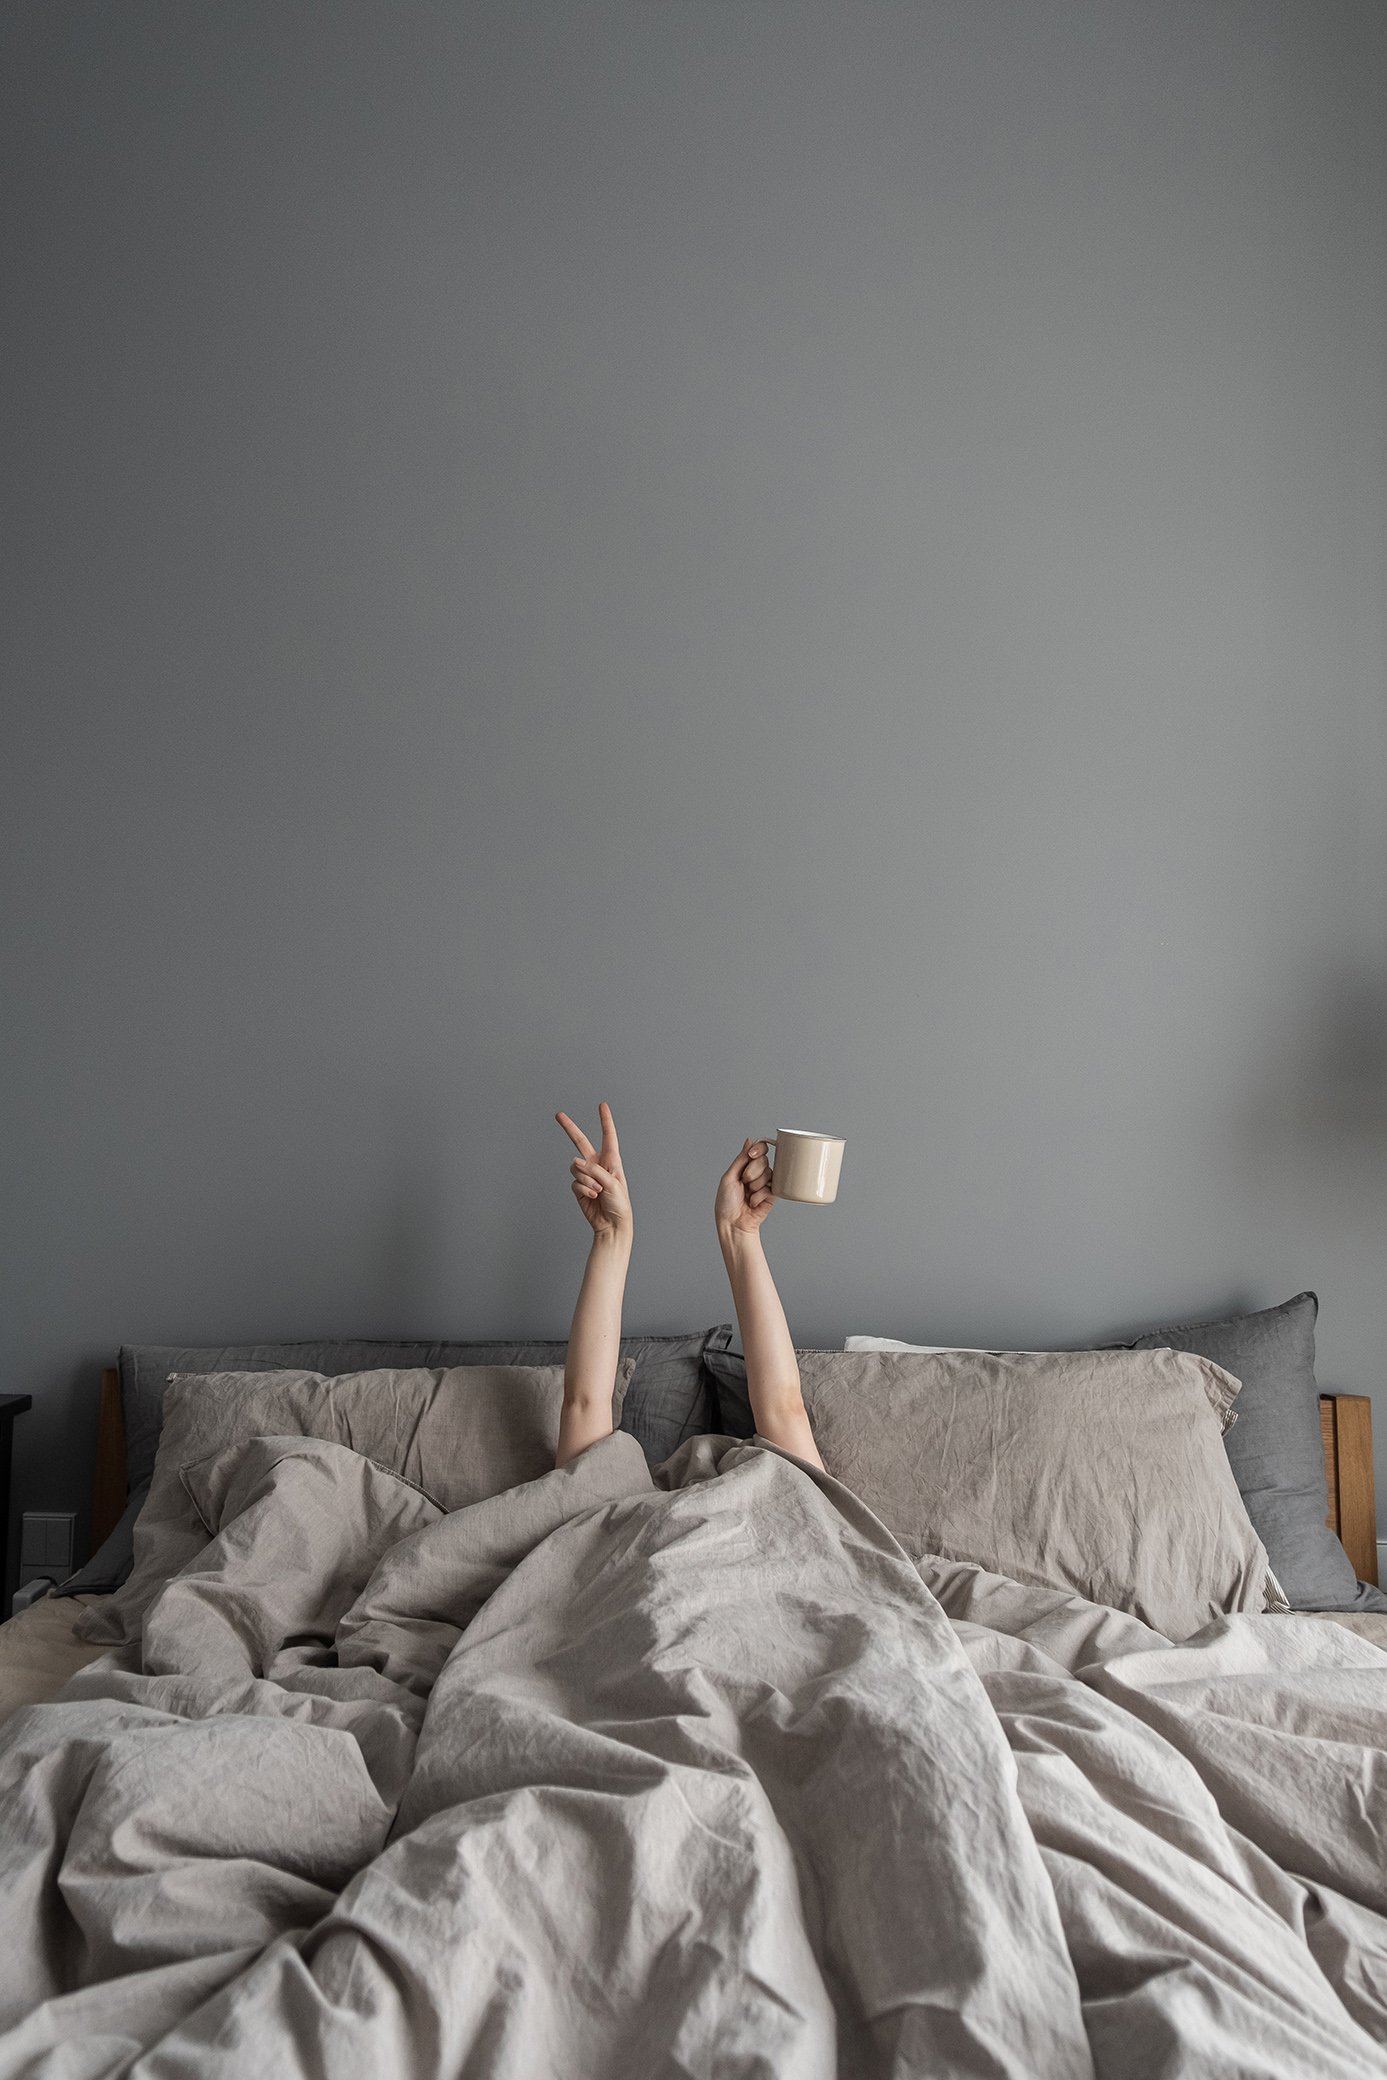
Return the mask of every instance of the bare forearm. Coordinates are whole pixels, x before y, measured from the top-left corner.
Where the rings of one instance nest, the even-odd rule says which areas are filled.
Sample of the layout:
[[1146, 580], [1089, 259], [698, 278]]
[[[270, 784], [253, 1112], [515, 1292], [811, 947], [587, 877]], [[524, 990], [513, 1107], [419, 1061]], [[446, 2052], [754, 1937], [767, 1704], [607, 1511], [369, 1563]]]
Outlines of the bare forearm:
[[816, 1465], [821, 1463], [803, 1404], [797, 1358], [780, 1298], [758, 1234], [720, 1226], [719, 1239], [731, 1286], [746, 1362], [749, 1395], [758, 1434]]
[[757, 1394], [799, 1393], [798, 1367], [788, 1325], [759, 1235], [722, 1229], [719, 1238], [733, 1296], [746, 1359], [749, 1385], [754, 1401]]
[[629, 1236], [597, 1236], [593, 1239], [572, 1321], [565, 1368], [563, 1405], [555, 1465], [562, 1465], [612, 1430], [612, 1403], [620, 1345], [622, 1305], [631, 1248]]

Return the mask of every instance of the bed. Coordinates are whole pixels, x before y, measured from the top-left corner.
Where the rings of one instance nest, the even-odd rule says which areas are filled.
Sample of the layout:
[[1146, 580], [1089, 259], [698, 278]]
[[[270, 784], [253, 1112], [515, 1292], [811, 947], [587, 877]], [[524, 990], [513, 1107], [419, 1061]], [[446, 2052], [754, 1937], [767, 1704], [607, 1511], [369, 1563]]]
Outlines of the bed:
[[[0, 1736], [0, 2080], [9, 2073], [650, 2074], [1169, 2074], [1387, 2075], [1387, 1661], [1365, 1616], [1262, 1615], [1253, 1601], [1178, 1645], [1129, 1612], [951, 1561], [912, 1556], [858, 1495], [756, 1440], [692, 1435], [658, 1471], [624, 1430], [563, 1469], [442, 1499], [370, 1439], [208, 1429], [217, 1394], [187, 1395], [212, 1449], [183, 1470], [201, 1544], [145, 1606], [140, 1650], [73, 1638], [74, 1610], [98, 1617], [113, 1599], [46, 1599], [4, 1628], [30, 1688]], [[1321, 1399], [1328, 1520], [1373, 1580], [1369, 1408], [1357, 1396]], [[126, 1502], [119, 1384], [105, 1378], [93, 1531], [112, 1525]]]
[[[1326, 1522], [1342, 1542], [1359, 1577], [1375, 1584], [1378, 1580], [1371, 1402], [1366, 1396], [1324, 1395], [1320, 1399], [1327, 1502]], [[80, 1613], [99, 1600], [94, 1596], [46, 1597], [0, 1627], [0, 1725], [19, 1706], [55, 1696], [70, 1675], [105, 1650], [78, 1638], [72, 1630]], [[117, 1372], [108, 1368], [102, 1375], [99, 1441], [91, 1511], [92, 1545], [99, 1545], [115, 1527], [125, 1506], [124, 1441]], [[1387, 1648], [1387, 1616], [1324, 1611], [1317, 1614]]]
[[[1318, 1398], [1326, 1496], [1326, 1523], [1342, 1544], [1359, 1579], [1376, 1585], [1379, 1580], [1371, 1400], [1361, 1395], [1323, 1394]], [[104, 1650], [78, 1638], [72, 1630], [81, 1611], [97, 1600], [89, 1595], [70, 1598], [45, 1598], [0, 1628], [0, 1723], [21, 1705], [54, 1696], [72, 1673]], [[99, 1547], [115, 1529], [127, 1504], [126, 1443], [119, 1371], [115, 1367], [102, 1369], [90, 1518], [92, 1547]], [[1321, 1611], [1321, 1615], [1387, 1648], [1387, 1616]]]

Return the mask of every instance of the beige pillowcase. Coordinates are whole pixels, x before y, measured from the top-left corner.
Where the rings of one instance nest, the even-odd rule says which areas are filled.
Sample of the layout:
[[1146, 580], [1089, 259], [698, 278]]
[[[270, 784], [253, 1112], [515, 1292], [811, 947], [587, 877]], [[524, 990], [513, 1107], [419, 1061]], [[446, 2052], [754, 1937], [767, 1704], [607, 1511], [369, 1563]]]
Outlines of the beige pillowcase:
[[930, 1554], [970, 1562], [1025, 1583], [1061, 1587], [1135, 1616], [1169, 1638], [1182, 1640], [1222, 1613], [1264, 1611], [1268, 1601], [1268, 1558], [1243, 1505], [1221, 1441], [1240, 1384], [1219, 1367], [1190, 1353], [1163, 1350], [1066, 1352], [799, 1353], [805, 1401], [824, 1464], [878, 1514], [915, 1558]]
[[[119, 1590], [77, 1622], [82, 1638], [107, 1644], [129, 1644], [139, 1637], [144, 1612], [160, 1587], [206, 1545], [208, 1537], [182, 1479], [183, 1470], [256, 1436], [311, 1436], [342, 1444], [414, 1483], [449, 1512], [552, 1470], [562, 1404], [563, 1367], [477, 1366], [446, 1369], [383, 1369], [331, 1377], [304, 1371], [171, 1374], [165, 1391], [163, 1421], [149, 1494], [134, 1528], [133, 1572]], [[613, 1418], [618, 1418], [636, 1360], [626, 1357], [618, 1365]]]

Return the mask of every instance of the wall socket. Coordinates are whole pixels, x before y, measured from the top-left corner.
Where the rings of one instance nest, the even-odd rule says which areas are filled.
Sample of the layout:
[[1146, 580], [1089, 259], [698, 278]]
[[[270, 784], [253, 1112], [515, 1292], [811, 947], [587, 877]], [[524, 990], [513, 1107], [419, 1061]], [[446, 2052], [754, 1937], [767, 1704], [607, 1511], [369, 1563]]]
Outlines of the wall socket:
[[21, 1521], [19, 1588], [45, 1575], [57, 1582], [72, 1573], [75, 1530], [75, 1513], [24, 1512]]

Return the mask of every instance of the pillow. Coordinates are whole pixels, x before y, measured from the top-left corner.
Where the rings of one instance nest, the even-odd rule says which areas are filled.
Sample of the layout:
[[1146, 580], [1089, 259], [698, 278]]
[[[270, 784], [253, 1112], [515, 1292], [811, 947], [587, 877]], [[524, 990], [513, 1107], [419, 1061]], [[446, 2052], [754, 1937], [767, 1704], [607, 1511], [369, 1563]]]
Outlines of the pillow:
[[[709, 1351], [707, 1362], [714, 1388], [721, 1435], [749, 1438], [757, 1433], [748, 1389], [744, 1354], [736, 1350]], [[1086, 1354], [1055, 1352], [1002, 1352], [973, 1347], [931, 1346], [911, 1344], [892, 1339], [855, 1335], [845, 1340], [844, 1353], [891, 1353], [923, 1356], [1057, 1358]], [[1209, 1381], [1205, 1390], [1224, 1434], [1240, 1419], [1232, 1404], [1239, 1391], [1239, 1381], [1231, 1380], [1231, 1394], [1225, 1385]], [[796, 1347], [796, 1358], [838, 1355], [836, 1350], [821, 1351]], [[1127, 1349], [1135, 1346], [1101, 1346], [1106, 1349]]]
[[[1118, 1348], [1143, 1349], [1166, 1347], [1202, 1354], [1241, 1381], [1236, 1427], [1225, 1438], [1226, 1453], [1249, 1517], [1267, 1549], [1270, 1564], [1292, 1610], [1387, 1612], [1387, 1593], [1357, 1580], [1347, 1555], [1326, 1520], [1326, 1485], [1313, 1350], [1318, 1297], [1308, 1290], [1277, 1307], [1218, 1320], [1155, 1329]], [[849, 1349], [927, 1349], [886, 1339], [854, 1336], [846, 1342]]]
[[[168, 1375], [291, 1370], [333, 1376], [383, 1369], [441, 1369], [480, 1366], [563, 1367], [567, 1340], [498, 1339], [468, 1342], [409, 1342], [335, 1341], [212, 1347], [124, 1346], [119, 1361], [127, 1453], [127, 1486], [132, 1492], [151, 1476], [158, 1442]], [[713, 1411], [701, 1359], [705, 1344], [728, 1346], [733, 1332], [727, 1324], [712, 1329], [673, 1336], [632, 1336], [621, 1339], [620, 1353], [637, 1361], [622, 1420], [648, 1451], [667, 1457], [685, 1438], [709, 1428]]]
[[962, 1560], [1022, 1582], [1069, 1589], [1091, 1601], [1129, 1612], [1167, 1637], [1181, 1640], [1227, 1611], [1264, 1611], [1268, 1601], [1268, 1559], [1238, 1495], [1220, 1439], [1239, 1386], [1227, 1373], [1200, 1357], [1168, 1350], [1072, 1353], [798, 1353], [806, 1406], [825, 1465], [879, 1515], [912, 1555]]
[[899, 1340], [865, 1335], [850, 1335], [845, 1340], [843, 1348], [847, 1351], [887, 1351], [938, 1354], [955, 1350], [968, 1351], [974, 1354], [982, 1354], [981, 1347], [928, 1346], [904, 1342]]
[[[206, 1347], [124, 1346], [119, 1355], [130, 1504], [117, 1527], [78, 1573], [62, 1584], [59, 1593], [110, 1592], [128, 1577], [132, 1563], [132, 1528], [152, 1474], [163, 1415], [163, 1392], [169, 1375], [294, 1370], [333, 1376], [374, 1369], [486, 1365], [563, 1366], [567, 1345], [562, 1340], [460, 1343], [355, 1341]], [[708, 1330], [668, 1336], [624, 1337], [620, 1353], [637, 1361], [621, 1412], [621, 1426], [638, 1440], [652, 1468], [664, 1462], [686, 1439], [718, 1427], [713, 1387], [702, 1363], [704, 1348], [727, 1348], [734, 1332], [725, 1323]]]
[[1350, 1560], [1326, 1521], [1327, 1496], [1319, 1411], [1319, 1389], [1314, 1369], [1317, 1296], [1306, 1290], [1278, 1307], [1219, 1320], [1154, 1329], [1124, 1347], [1139, 1350], [1165, 1346], [1201, 1354], [1241, 1380], [1237, 1426], [1225, 1439], [1226, 1452], [1249, 1515], [1267, 1549], [1271, 1565], [1293, 1609], [1387, 1611], [1387, 1594], [1356, 1579]]
[[127, 1579], [131, 1570], [133, 1551], [133, 1529], [149, 1492], [148, 1480], [128, 1495], [126, 1505], [115, 1527], [79, 1571], [58, 1585], [52, 1593], [59, 1596], [111, 1593]]
[[[662, 1464], [689, 1438], [709, 1433], [716, 1428], [716, 1407], [712, 1384], [704, 1362], [706, 1351], [729, 1348], [735, 1331], [729, 1323], [680, 1336], [623, 1338], [619, 1352], [634, 1359], [634, 1369], [621, 1409], [619, 1428], [635, 1438], [652, 1470]], [[552, 1347], [558, 1354], [548, 1361], [525, 1356], [505, 1360], [512, 1363], [565, 1362], [566, 1342]]]
[[[717, 1428], [727, 1437], [755, 1437], [757, 1420], [751, 1411], [751, 1395], [747, 1390], [747, 1360], [740, 1351], [724, 1347], [708, 1354], [707, 1367], [713, 1388], [713, 1407], [717, 1416]], [[978, 1358], [993, 1355], [963, 1344], [898, 1344], [892, 1335], [847, 1335], [843, 1350], [912, 1350], [924, 1356], [942, 1356], [946, 1350], [962, 1350]]]
[[[124, 1586], [77, 1621], [82, 1638], [126, 1645], [138, 1638], [145, 1609], [163, 1584], [202, 1549], [208, 1538], [183, 1480], [183, 1470], [252, 1437], [302, 1435], [337, 1442], [415, 1483], [446, 1511], [454, 1510], [552, 1470], [562, 1402], [562, 1368], [499, 1367], [383, 1369], [331, 1378], [305, 1371], [237, 1372], [171, 1376], [165, 1392], [163, 1423], [147, 1500], [134, 1526], [132, 1570]], [[619, 1360], [614, 1402], [618, 1416], [636, 1361]]]

